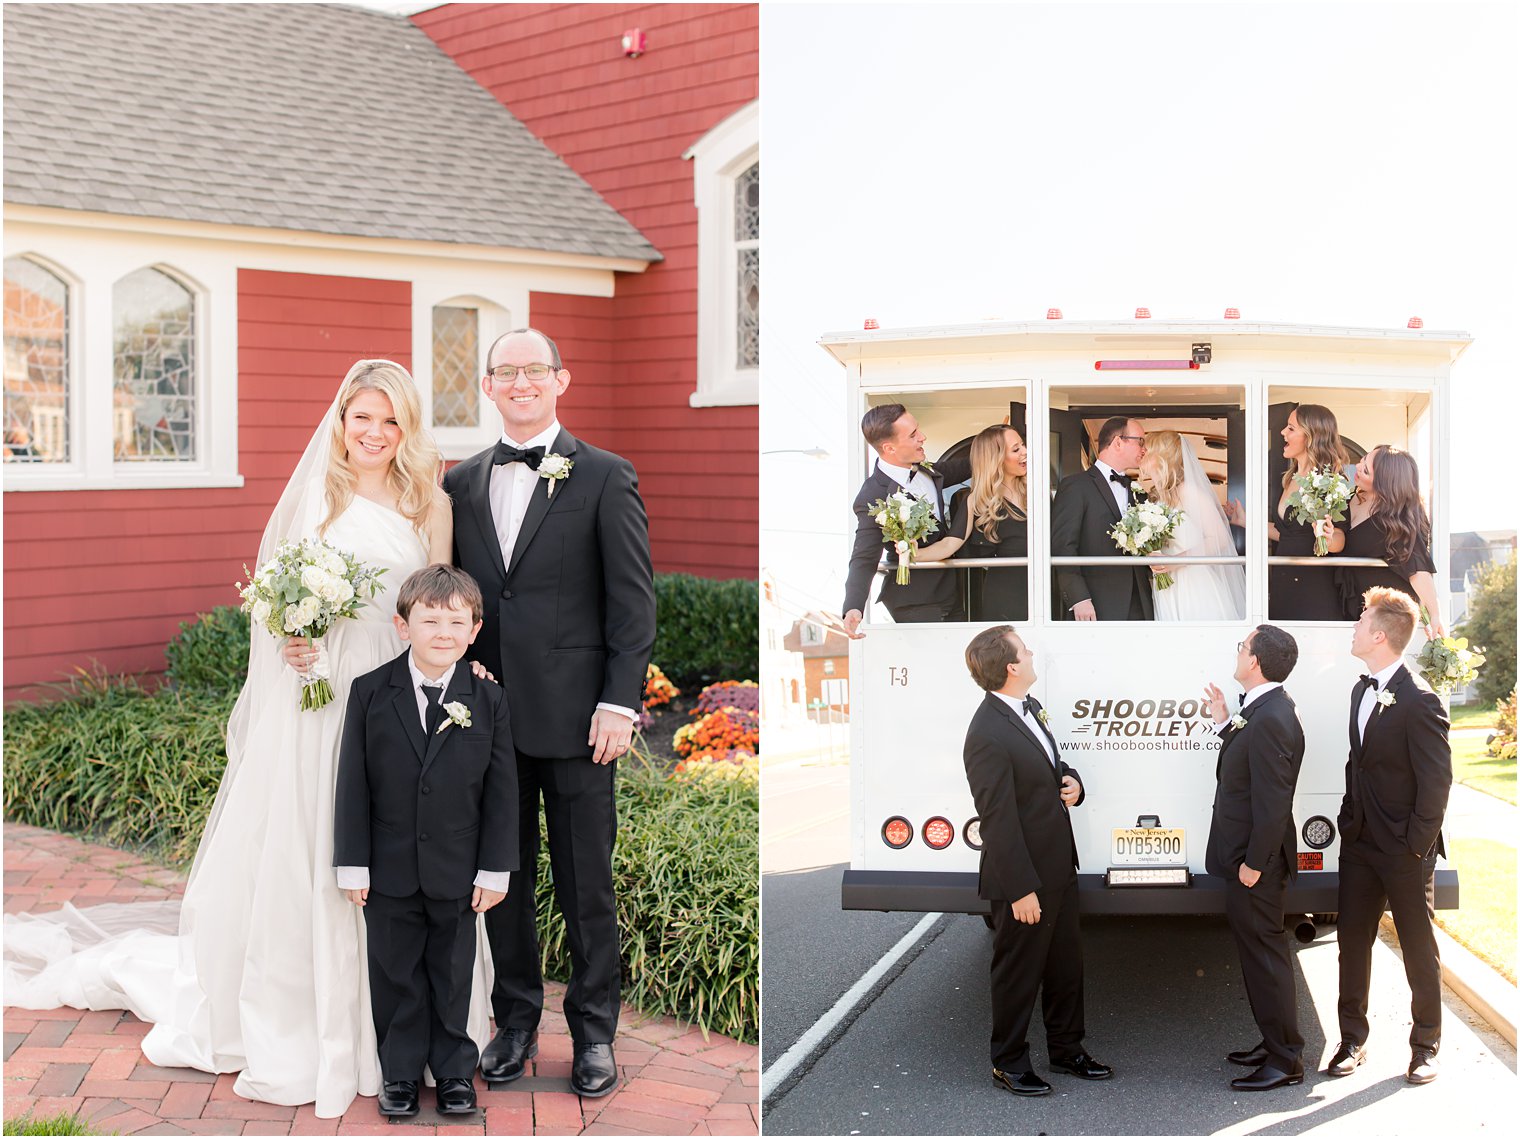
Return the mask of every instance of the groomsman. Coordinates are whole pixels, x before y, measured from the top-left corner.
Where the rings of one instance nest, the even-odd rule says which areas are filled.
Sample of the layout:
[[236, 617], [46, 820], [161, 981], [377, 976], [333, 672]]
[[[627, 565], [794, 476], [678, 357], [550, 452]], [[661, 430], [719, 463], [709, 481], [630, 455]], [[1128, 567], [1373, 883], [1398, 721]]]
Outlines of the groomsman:
[[1010, 625], [999, 625], [980, 632], [966, 648], [966, 664], [974, 680], [986, 693], [967, 730], [962, 754], [984, 841], [979, 870], [979, 896], [990, 900], [994, 937], [990, 979], [992, 1018], [991, 1054], [993, 1083], [1018, 1096], [1042, 1096], [1052, 1087], [1033, 1071], [1026, 1039], [1037, 992], [1043, 989], [1042, 1009], [1050, 1068], [1091, 1081], [1111, 1078], [1114, 1069], [1095, 1060], [1084, 1050], [1085, 1023], [1075, 844], [1068, 811], [1086, 797], [1078, 773], [1063, 761], [1038, 701], [1028, 694], [1036, 679], [1033, 654]]
[[1292, 959], [1284, 923], [1284, 903], [1287, 886], [1296, 875], [1296, 836], [1292, 813], [1293, 797], [1306, 743], [1294, 702], [1282, 686], [1297, 661], [1298, 649], [1294, 637], [1274, 626], [1263, 623], [1238, 644], [1234, 679], [1244, 687], [1240, 713], [1229, 718], [1223, 693], [1215, 684], [1205, 687], [1211, 713], [1222, 739], [1216, 774], [1217, 785], [1205, 862], [1208, 873], [1225, 879], [1227, 919], [1236, 942], [1249, 1004], [1262, 1035], [1258, 1045], [1228, 1054], [1227, 1060], [1256, 1070], [1230, 1082], [1235, 1090], [1262, 1091], [1303, 1082], [1303, 1038], [1297, 1024], [1297, 1001]]
[[1452, 777], [1448, 717], [1437, 695], [1400, 660], [1420, 616], [1415, 602], [1402, 592], [1378, 586], [1364, 593], [1364, 609], [1353, 631], [1351, 652], [1369, 669], [1352, 690], [1350, 706], [1350, 748], [1339, 828], [1341, 832], [1338, 935], [1340, 978], [1338, 1013], [1341, 1040], [1327, 1070], [1332, 1077], [1348, 1076], [1365, 1061], [1369, 1030], [1367, 1014], [1372, 947], [1384, 908], [1391, 908], [1412, 998], [1411, 1058], [1405, 1077], [1410, 1084], [1427, 1084], [1436, 1078], [1442, 1014], [1440, 961], [1433, 931], [1435, 858], [1445, 854], [1441, 833]]
[[877, 521], [867, 510], [872, 503], [903, 490], [919, 498], [928, 498], [941, 531], [927, 540], [938, 540], [948, 523], [942, 488], [970, 479], [969, 456], [932, 465], [926, 462], [925, 437], [916, 420], [903, 405], [894, 403], [871, 408], [861, 420], [861, 429], [866, 441], [880, 456], [870, 476], [865, 480], [852, 505], [858, 523], [849, 564], [843, 609], [845, 632], [854, 638], [868, 602], [871, 585], [885, 545], [888, 569], [878, 597], [896, 622], [936, 622], [959, 618], [955, 571], [929, 570], [911, 575], [908, 585], [897, 585], [894, 572], [900, 558], [891, 542], [887, 542]]
[[[1136, 497], [1126, 470], [1137, 465], [1145, 455], [1143, 422], [1115, 416], [1103, 422], [1098, 435], [1099, 454], [1090, 468], [1061, 480], [1052, 505], [1051, 551], [1054, 556], [1123, 558], [1108, 532]], [[1099, 566], [1061, 567], [1056, 571], [1062, 603], [1075, 620], [1154, 620], [1150, 570], [1145, 566], [1117, 565], [1113, 568]]]
[[617, 1071], [612, 1045], [618, 1021], [620, 955], [611, 863], [616, 827], [614, 787], [615, 761], [628, 750], [655, 633], [655, 610], [647, 521], [634, 470], [627, 460], [578, 440], [559, 425], [555, 406], [571, 381], [553, 341], [535, 329], [504, 333], [491, 347], [482, 387], [501, 415], [503, 432], [498, 444], [456, 465], [443, 479], [454, 504], [455, 561], [481, 583], [486, 600], [483, 628], [470, 653], [502, 681], [511, 707], [520, 796], [520, 874], [505, 902], [488, 913], [486, 922], [496, 973], [492, 1002], [498, 1033], [481, 1057], [481, 1074], [491, 1083], [517, 1079], [535, 1052], [544, 996], [536, 931], [535, 875], [542, 796], [557, 901], [565, 919], [572, 967], [563, 1007], [573, 1043], [571, 1088], [582, 1096], [606, 1096], [616, 1087]]

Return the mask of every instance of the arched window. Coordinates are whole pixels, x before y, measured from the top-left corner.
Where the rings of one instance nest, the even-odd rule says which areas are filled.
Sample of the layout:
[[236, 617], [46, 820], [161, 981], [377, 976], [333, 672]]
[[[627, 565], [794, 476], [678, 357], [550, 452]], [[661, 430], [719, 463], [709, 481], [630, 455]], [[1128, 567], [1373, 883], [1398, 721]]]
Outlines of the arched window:
[[760, 251], [759, 164], [757, 160], [734, 179], [734, 243], [735, 281], [737, 288], [735, 330], [736, 367], [740, 369], [759, 368], [759, 309]]
[[116, 463], [196, 461], [198, 445], [197, 353], [194, 293], [162, 269], [140, 268], [117, 281], [113, 287], [113, 450]]
[[71, 457], [70, 434], [69, 286], [62, 278], [33, 260], [19, 256], [5, 259], [4, 463], [68, 463]]
[[432, 421], [435, 427], [478, 427], [480, 422], [480, 378], [483, 373], [481, 359], [479, 308], [460, 304], [434, 305], [432, 313]]

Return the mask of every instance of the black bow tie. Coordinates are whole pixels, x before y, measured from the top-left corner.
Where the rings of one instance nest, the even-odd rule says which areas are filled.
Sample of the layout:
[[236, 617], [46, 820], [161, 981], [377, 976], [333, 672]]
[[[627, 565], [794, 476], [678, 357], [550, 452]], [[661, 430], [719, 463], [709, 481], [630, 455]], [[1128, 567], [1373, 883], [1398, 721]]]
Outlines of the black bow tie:
[[1026, 697], [1023, 703], [1023, 709], [1026, 715], [1033, 716], [1037, 715], [1037, 703], [1033, 697]]
[[1116, 470], [1110, 472], [1108, 476], [1109, 480], [1123, 486], [1127, 489], [1130, 485], [1130, 479], [1124, 474]]
[[1360, 686], [1364, 691], [1368, 686], [1376, 690], [1379, 686], [1377, 679], [1373, 676], [1364, 674], [1360, 676]]
[[1237, 694], [1237, 707], [1243, 709], [1246, 696], [1247, 695], [1243, 692]]
[[498, 441], [495, 447], [493, 457], [493, 465], [501, 465], [516, 462], [525, 463], [530, 469], [537, 471], [546, 452], [543, 446], [520, 448], [512, 446], [503, 441]]

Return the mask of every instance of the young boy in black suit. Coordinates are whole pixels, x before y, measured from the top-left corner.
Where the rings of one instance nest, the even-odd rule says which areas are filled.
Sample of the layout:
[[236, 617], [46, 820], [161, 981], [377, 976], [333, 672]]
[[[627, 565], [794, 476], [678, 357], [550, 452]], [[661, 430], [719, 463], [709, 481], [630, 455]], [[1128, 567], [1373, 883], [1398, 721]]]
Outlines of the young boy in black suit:
[[477, 1108], [472, 1075], [479, 1055], [466, 1029], [476, 942], [476, 915], [503, 900], [511, 871], [518, 869], [518, 798], [515, 755], [504, 692], [496, 684], [475, 678], [461, 658], [481, 628], [482, 596], [475, 580], [454, 567], [434, 564], [411, 575], [398, 591], [396, 626], [409, 651], [353, 682], [347, 708], [336, 786], [334, 863], [340, 889], [365, 913], [372, 1008], [384, 1084], [377, 1106], [391, 1118], [416, 1115], [424, 1063], [433, 1071], [439, 1113], [466, 1114]]

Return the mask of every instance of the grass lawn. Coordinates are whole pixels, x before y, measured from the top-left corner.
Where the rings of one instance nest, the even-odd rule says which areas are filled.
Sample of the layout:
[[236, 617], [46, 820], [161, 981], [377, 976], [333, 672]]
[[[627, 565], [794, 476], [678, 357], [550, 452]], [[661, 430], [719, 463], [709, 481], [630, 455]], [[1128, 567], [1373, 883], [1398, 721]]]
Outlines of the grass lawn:
[[1482, 737], [1469, 737], [1455, 739], [1452, 744], [1453, 774], [1456, 781], [1504, 800], [1512, 804], [1516, 803], [1516, 760], [1491, 757], [1486, 754], [1486, 746]]
[[1450, 709], [1450, 720], [1453, 728], [1474, 728], [1481, 727], [1494, 728], [1496, 724], [1496, 710], [1494, 704], [1468, 704], [1470, 705], [1454, 706]]
[[1492, 966], [1513, 984], [1516, 980], [1516, 865], [1514, 848], [1488, 839], [1458, 839], [1453, 842], [1450, 857], [1459, 874], [1461, 885], [1461, 905], [1457, 911], [1437, 910], [1437, 922], [1453, 937]]

